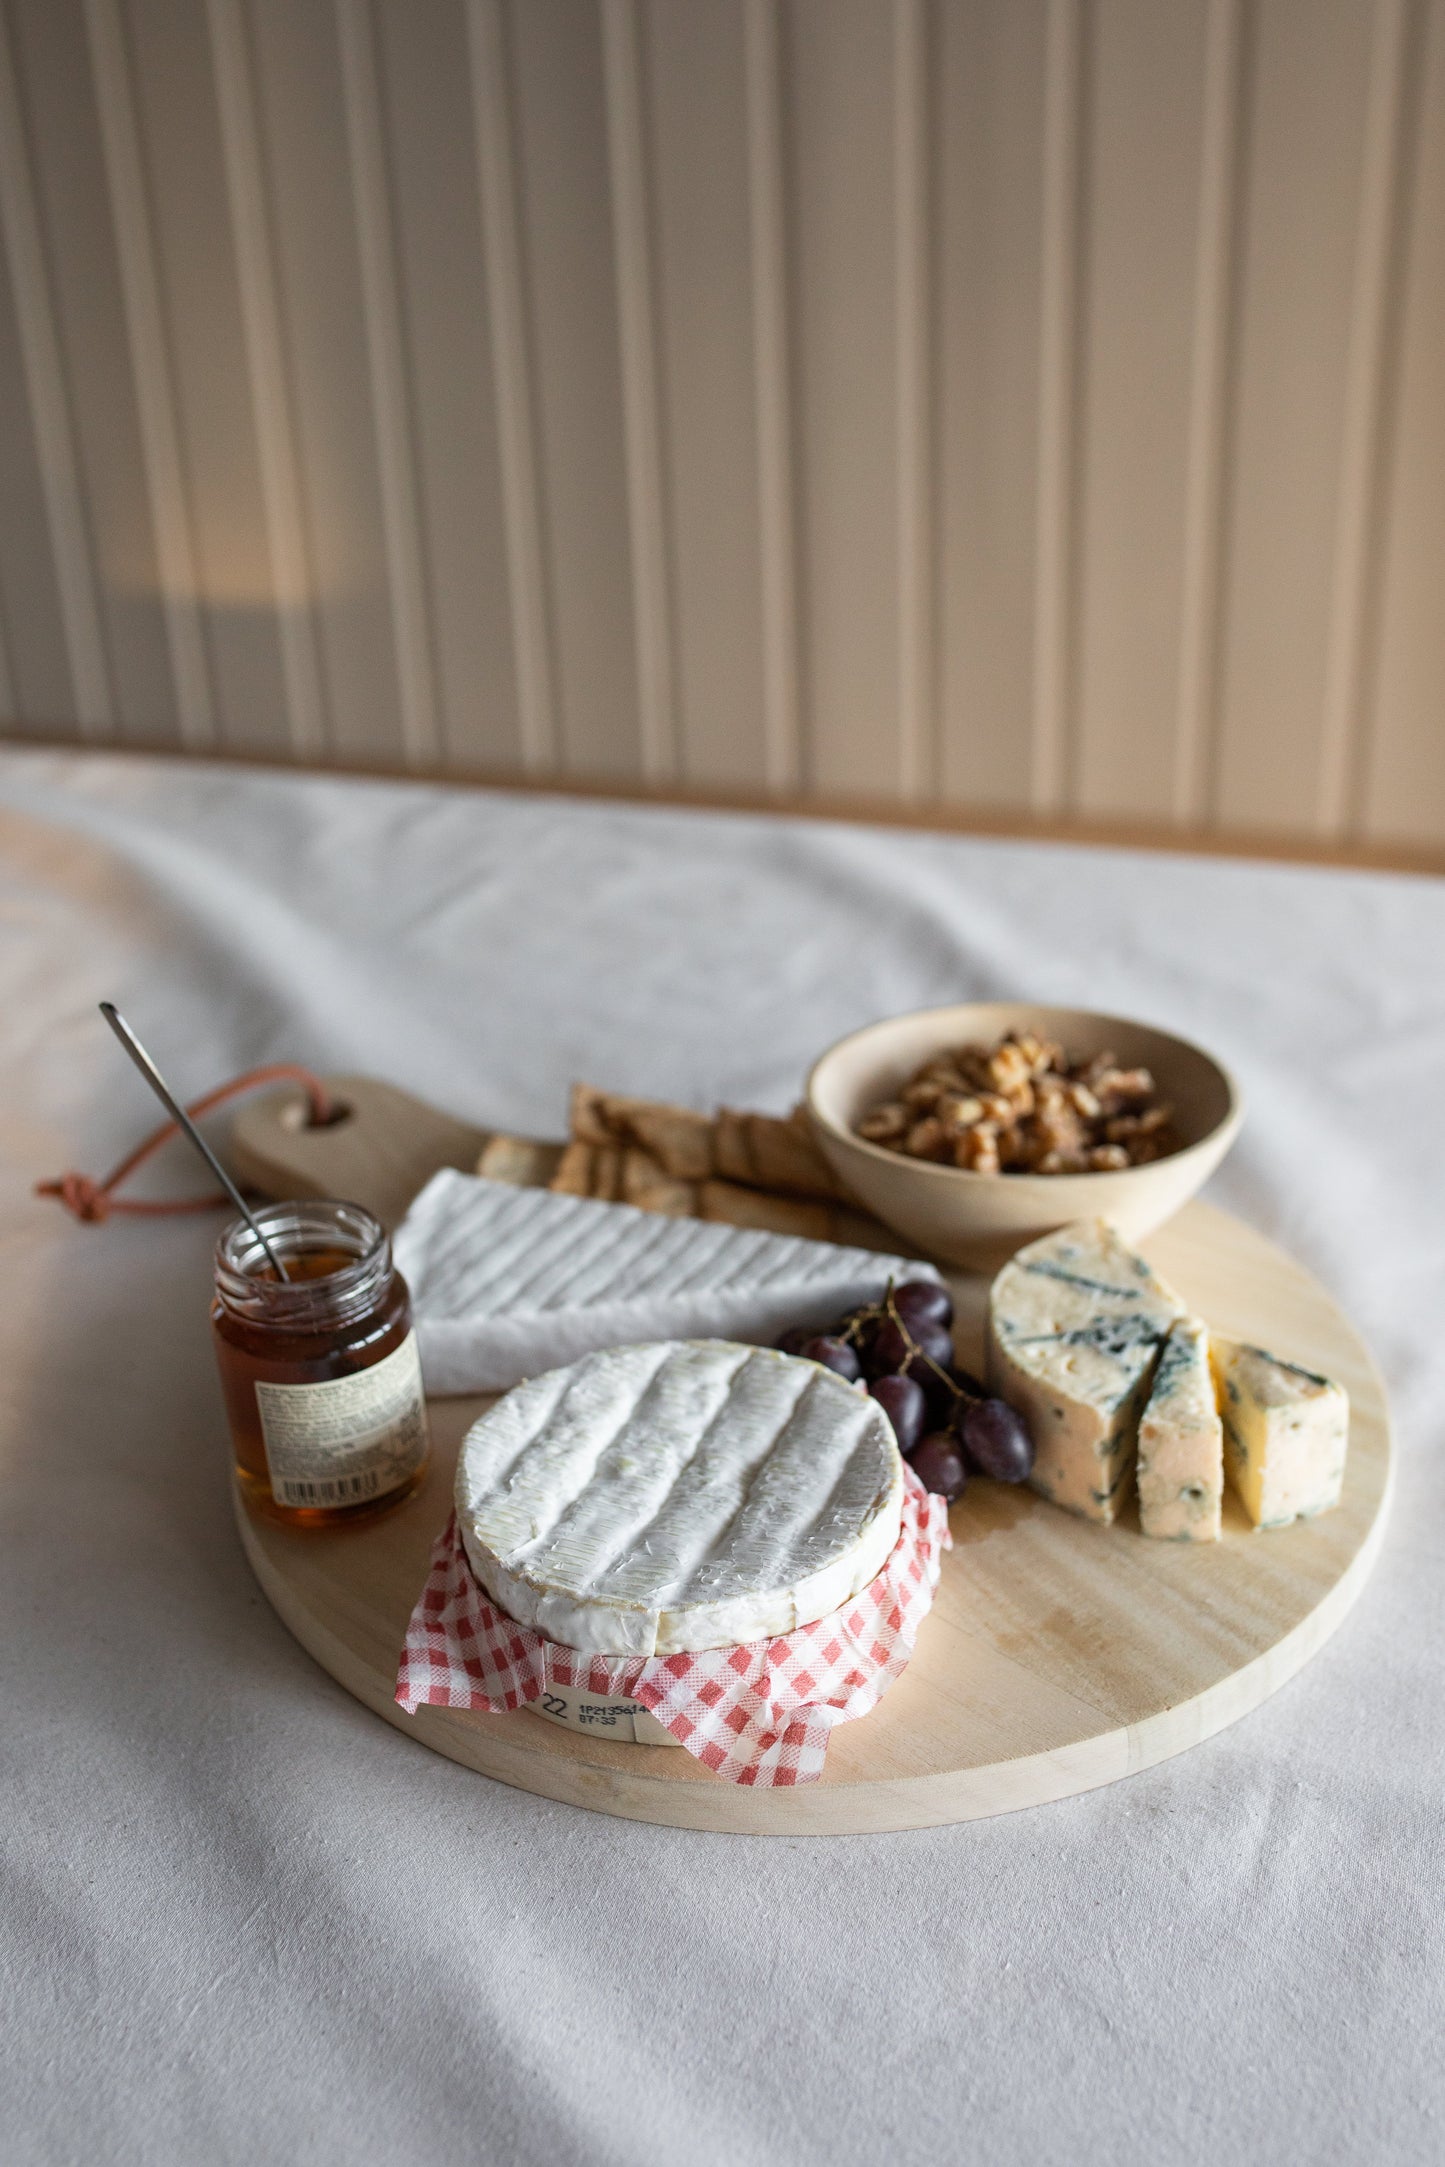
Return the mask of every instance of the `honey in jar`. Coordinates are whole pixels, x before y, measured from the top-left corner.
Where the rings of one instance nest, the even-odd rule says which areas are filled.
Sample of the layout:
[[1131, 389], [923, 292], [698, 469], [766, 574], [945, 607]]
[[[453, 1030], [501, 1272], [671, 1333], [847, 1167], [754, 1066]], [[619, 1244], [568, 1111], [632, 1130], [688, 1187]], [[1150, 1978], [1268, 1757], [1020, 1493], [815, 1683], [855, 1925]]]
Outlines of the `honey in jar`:
[[254, 1216], [286, 1273], [282, 1281], [247, 1222], [234, 1221], [216, 1245], [212, 1326], [239, 1487], [250, 1507], [296, 1527], [329, 1527], [367, 1520], [413, 1493], [424, 1478], [428, 1449], [426, 1414], [408, 1288], [394, 1266], [389, 1238], [380, 1223], [358, 1205], [328, 1199], [258, 1206]]

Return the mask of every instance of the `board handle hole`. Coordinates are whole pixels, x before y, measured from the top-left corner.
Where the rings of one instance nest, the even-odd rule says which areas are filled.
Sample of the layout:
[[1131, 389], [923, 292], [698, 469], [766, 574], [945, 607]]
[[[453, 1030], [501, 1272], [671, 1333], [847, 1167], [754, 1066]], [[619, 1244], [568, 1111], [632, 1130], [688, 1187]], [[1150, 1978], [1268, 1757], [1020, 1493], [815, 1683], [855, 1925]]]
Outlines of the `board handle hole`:
[[335, 1129], [348, 1123], [353, 1118], [353, 1108], [346, 1102], [339, 1101], [332, 1103], [324, 1119], [303, 1122], [303, 1126], [308, 1129]]
[[307, 1102], [301, 1095], [277, 1108], [277, 1117], [280, 1127], [293, 1134], [309, 1133], [319, 1129], [330, 1130], [346, 1125], [353, 1117], [354, 1110], [350, 1103], [339, 1099], [331, 1101], [325, 1120], [312, 1120]]

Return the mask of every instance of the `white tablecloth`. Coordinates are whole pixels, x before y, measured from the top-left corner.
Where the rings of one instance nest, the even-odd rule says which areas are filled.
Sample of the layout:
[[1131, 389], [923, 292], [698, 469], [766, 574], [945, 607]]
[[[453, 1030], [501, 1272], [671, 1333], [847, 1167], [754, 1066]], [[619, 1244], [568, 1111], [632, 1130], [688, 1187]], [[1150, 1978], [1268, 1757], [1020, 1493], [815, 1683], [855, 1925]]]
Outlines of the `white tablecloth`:
[[[126, 760], [10, 753], [0, 758], [4, 914], [0, 1102], [7, 1196], [3, 1225], [3, 1853], [0, 2155], [17, 2163], [625, 2163], [625, 2167], [1111, 2163], [1440, 2161], [1445, 2155], [1445, 1721], [1445, 1270], [1445, 885], [1425, 880], [1045, 847]], [[933, 1833], [789, 1841], [695, 1835], [610, 1820], [504, 1789], [427, 1753], [364, 1712], [291, 1641], [253, 1585], [236, 1543], [205, 1320], [211, 1218], [79, 1227], [29, 1184], [72, 1165], [98, 1174], [151, 1124], [154, 1109], [94, 1011], [113, 995], [187, 1094], [271, 1058], [379, 1073], [480, 1121], [560, 1133], [567, 1082], [784, 1108], [814, 1051], [862, 1020], [929, 1002], [1020, 993], [1142, 1015], [1201, 1037], [1237, 1067], [1252, 1105], [1244, 1137], [1210, 1193], [1292, 1248], [1347, 1304], [1383, 1361], [1400, 1426], [1400, 1488], [1384, 1557], [1357, 1610], [1316, 1662], [1257, 1713], [1185, 1756], [1076, 1801]]]

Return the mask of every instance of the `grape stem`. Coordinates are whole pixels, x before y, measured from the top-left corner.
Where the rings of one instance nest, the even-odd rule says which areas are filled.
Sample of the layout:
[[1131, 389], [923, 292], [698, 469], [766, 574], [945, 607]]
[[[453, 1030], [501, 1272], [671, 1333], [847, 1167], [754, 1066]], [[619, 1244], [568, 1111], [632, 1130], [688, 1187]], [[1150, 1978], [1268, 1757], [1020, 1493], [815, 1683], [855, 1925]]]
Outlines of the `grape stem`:
[[955, 1399], [983, 1405], [984, 1395], [974, 1393], [959, 1384], [918, 1342], [898, 1310], [894, 1298], [894, 1279], [890, 1276], [881, 1303], [865, 1306], [854, 1312], [842, 1337], [845, 1343], [861, 1345], [861, 1336], [870, 1325], [886, 1319], [898, 1328], [908, 1352], [893, 1374], [903, 1374], [915, 1359], [922, 1360], [954, 1395]]

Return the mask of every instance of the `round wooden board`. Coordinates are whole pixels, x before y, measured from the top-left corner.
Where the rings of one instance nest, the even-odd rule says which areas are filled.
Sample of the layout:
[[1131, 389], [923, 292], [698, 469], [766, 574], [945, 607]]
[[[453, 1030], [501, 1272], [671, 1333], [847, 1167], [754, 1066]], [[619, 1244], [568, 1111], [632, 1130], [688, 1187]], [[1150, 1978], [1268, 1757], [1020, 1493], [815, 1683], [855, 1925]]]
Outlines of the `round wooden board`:
[[[1257, 1233], [1211, 1206], [1193, 1203], [1142, 1247], [1168, 1280], [1220, 1332], [1253, 1340], [1339, 1379], [1352, 1399], [1351, 1440], [1342, 1505], [1325, 1517], [1264, 1534], [1253, 1531], [1230, 1496], [1220, 1544], [1177, 1546], [1143, 1539], [1133, 1518], [1105, 1529], [1064, 1514], [1033, 1493], [978, 1480], [956, 1508], [938, 1595], [907, 1670], [869, 1717], [834, 1731], [824, 1777], [812, 1787], [746, 1789], [715, 1779], [686, 1753], [575, 1734], [522, 1711], [500, 1717], [425, 1708], [406, 1716], [392, 1699], [398, 1651], [433, 1539], [447, 1515], [456, 1449], [483, 1400], [433, 1402], [434, 1461], [425, 1489], [387, 1519], [339, 1534], [303, 1535], [253, 1517], [238, 1503], [242, 1543], [265, 1594], [297, 1639], [350, 1693], [421, 1744], [509, 1785], [609, 1814], [690, 1829], [788, 1835], [897, 1830], [963, 1821], [1069, 1796], [1125, 1776], [1193, 1745], [1264, 1702], [1322, 1646], [1358, 1596], [1379, 1547], [1392, 1482], [1392, 1448], [1384, 1389], [1362, 1340], [1310, 1274]], [[979, 1357], [987, 1280], [957, 1277], [959, 1355]]]

